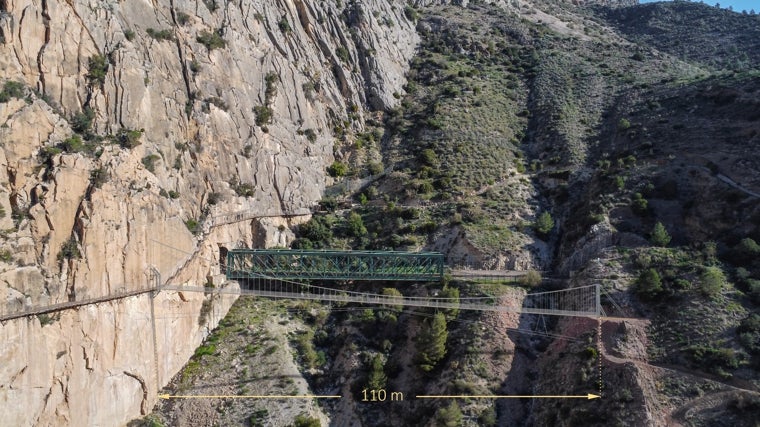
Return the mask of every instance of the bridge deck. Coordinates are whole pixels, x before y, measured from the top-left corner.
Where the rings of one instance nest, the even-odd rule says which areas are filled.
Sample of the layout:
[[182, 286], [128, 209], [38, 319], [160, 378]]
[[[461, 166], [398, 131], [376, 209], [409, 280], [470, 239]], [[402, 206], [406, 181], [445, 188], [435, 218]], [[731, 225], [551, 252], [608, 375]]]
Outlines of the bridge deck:
[[184, 286], [162, 286], [162, 290], [184, 291], [257, 296], [261, 297], [282, 299], [307, 300], [342, 303], [355, 303], [385, 306], [404, 305], [402, 306], [484, 311], [548, 315], [583, 317], [594, 317], [600, 315], [594, 310], [568, 310], [535, 308], [519, 306], [505, 306], [493, 304], [462, 302], [457, 303], [435, 298], [422, 298], [379, 295], [353, 295], [345, 293], [338, 293], [282, 292], [283, 291], [217, 288], [211, 288]]

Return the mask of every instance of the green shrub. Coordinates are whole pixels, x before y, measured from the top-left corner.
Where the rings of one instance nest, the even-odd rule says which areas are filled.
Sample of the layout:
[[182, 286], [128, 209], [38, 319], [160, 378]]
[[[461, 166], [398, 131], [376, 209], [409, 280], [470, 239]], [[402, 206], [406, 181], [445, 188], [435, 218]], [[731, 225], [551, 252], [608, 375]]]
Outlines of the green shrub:
[[128, 41], [132, 41], [133, 40], [135, 36], [135, 32], [132, 30], [128, 29], [124, 31], [124, 35], [125, 37]]
[[218, 32], [210, 32], [204, 30], [196, 37], [196, 41], [202, 44], [210, 51], [217, 48], [222, 48], [226, 46], [226, 42], [221, 36]]
[[459, 427], [463, 421], [463, 415], [456, 401], [452, 401], [448, 406], [439, 408], [436, 412], [435, 417], [436, 423], [434, 425], [446, 427]]
[[253, 110], [256, 116], [255, 121], [256, 121], [256, 125], [260, 126], [264, 126], [270, 123], [273, 115], [273, 110], [269, 107], [265, 105], [260, 106], [256, 106]]
[[419, 157], [420, 161], [425, 165], [435, 168], [437, 168], [439, 164], [439, 160], [436, 152], [432, 149], [425, 149], [420, 152]]
[[404, 11], [405, 16], [410, 20], [415, 22], [419, 20], [420, 16], [418, 11], [413, 7], [410, 5], [406, 5]]
[[295, 418], [293, 426], [296, 427], [321, 427], [321, 424], [318, 418], [312, 417], [305, 414], [300, 414]]
[[207, 345], [201, 346], [197, 348], [194, 354], [194, 357], [199, 358], [206, 355], [212, 355], [216, 352], [216, 348], [214, 344], [211, 344]]
[[146, 169], [152, 173], [156, 172], [155, 171], [155, 162], [161, 158], [158, 154], [151, 154], [147, 156], [146, 156], [142, 159], [142, 163], [145, 167]]
[[73, 237], [63, 243], [57, 257], [59, 261], [66, 259], [70, 260], [73, 259], [81, 259], [81, 253], [78, 246], [76, 241]]
[[292, 29], [287, 18], [288, 17], [283, 16], [278, 22], [278, 27], [282, 33], [287, 34], [289, 34], [292, 30]]
[[[644, 198], [642, 194], [637, 192], [634, 196], [631, 207], [634, 212], [635, 213], [641, 216], [647, 215], [648, 211], [648, 201]], [[618, 187], [621, 189], [623, 188]]]
[[525, 286], [531, 287], [535, 287], [542, 283], [542, 279], [541, 274], [537, 271], [532, 269], [527, 271], [525, 275], [520, 278], [520, 283]]
[[308, 141], [312, 143], [316, 142], [317, 138], [317, 135], [314, 129], [309, 128], [304, 131], [304, 133]]
[[328, 174], [333, 177], [340, 177], [345, 176], [348, 172], [348, 166], [343, 163], [338, 161], [334, 161], [327, 169]]
[[623, 131], [629, 129], [631, 126], [631, 124], [629, 120], [625, 118], [621, 118], [618, 123], [617, 128], [618, 126], [618, 130]]
[[664, 290], [663, 289], [661, 279], [659, 273], [653, 268], [649, 268], [639, 274], [639, 277], [637, 278], [635, 291], [642, 299], [652, 299]]
[[96, 54], [88, 59], [88, 71], [87, 78], [90, 84], [96, 84], [101, 87], [104, 83], [108, 71], [109, 65], [106, 57], [102, 55]]
[[358, 237], [362, 237], [367, 234], [367, 230], [363, 223], [362, 216], [355, 212], [350, 212], [348, 219], [348, 231], [351, 236]]
[[722, 270], [717, 267], [706, 267], [700, 276], [699, 283], [699, 288], [702, 294], [706, 296], [715, 296], [720, 292], [726, 283], [726, 278]]
[[4, 250], [0, 250], [0, 260], [7, 263], [11, 261], [12, 259], [12, 253], [11, 251], [7, 249], [2, 249]]
[[350, 59], [350, 57], [348, 49], [343, 46], [339, 46], [336, 50], [336, 56], [342, 61], [347, 64], [349, 63]]
[[187, 220], [186, 219], [185, 224], [187, 228], [193, 235], [198, 235], [201, 231], [201, 224], [195, 219], [191, 218]]
[[210, 12], [214, 12], [218, 10], [219, 6], [216, 0], [203, 0], [203, 2], [206, 6]]
[[117, 135], [116, 138], [119, 144], [122, 148], [131, 149], [137, 147], [140, 143], [140, 139], [142, 135], [143, 131], [141, 130], [121, 129]]
[[8, 102], [12, 98], [20, 99], [24, 97], [24, 85], [19, 82], [9, 80], [4, 83], [3, 89], [0, 93], [0, 103]]
[[81, 112], [75, 114], [70, 121], [71, 126], [74, 131], [81, 134], [86, 134], [90, 131], [95, 114], [93, 110], [89, 107], [85, 107]]
[[384, 166], [382, 162], [370, 162], [368, 166], [369, 171], [371, 175], [377, 175], [381, 174], [384, 170]]
[[86, 150], [86, 147], [79, 135], [73, 135], [62, 142], [62, 147], [65, 152], [70, 153], [78, 153]]
[[90, 179], [91, 183], [94, 188], [101, 188], [104, 183], [107, 182], [108, 176], [107, 171], [104, 167], [100, 167], [93, 170], [90, 174]]
[[146, 32], [149, 36], [157, 40], [161, 41], [165, 41], [172, 40], [174, 37], [172, 30], [168, 29], [156, 30], [152, 28], [147, 28]]
[[190, 19], [190, 15], [184, 12], [178, 12], [176, 15], [177, 23], [180, 25], [184, 25], [188, 23]]

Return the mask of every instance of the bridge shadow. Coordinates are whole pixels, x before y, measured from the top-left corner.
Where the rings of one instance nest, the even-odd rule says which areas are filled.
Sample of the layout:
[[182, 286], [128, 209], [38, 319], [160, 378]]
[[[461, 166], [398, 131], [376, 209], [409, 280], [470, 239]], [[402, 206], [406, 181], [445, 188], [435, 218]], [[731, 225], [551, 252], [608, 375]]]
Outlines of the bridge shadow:
[[[499, 391], [499, 394], [510, 395], [530, 395], [535, 394], [535, 384], [534, 379], [539, 377], [535, 362], [541, 353], [551, 343], [551, 338], [539, 334], [545, 329], [549, 331], [556, 325], [556, 318], [552, 316], [544, 316], [533, 314], [521, 314], [518, 320], [516, 330], [507, 331], [507, 336], [514, 345], [514, 351], [512, 357], [512, 363]], [[530, 406], [534, 403], [531, 399], [498, 399], [495, 405], [501, 426], [517, 426], [530, 425], [529, 416], [531, 412]]]

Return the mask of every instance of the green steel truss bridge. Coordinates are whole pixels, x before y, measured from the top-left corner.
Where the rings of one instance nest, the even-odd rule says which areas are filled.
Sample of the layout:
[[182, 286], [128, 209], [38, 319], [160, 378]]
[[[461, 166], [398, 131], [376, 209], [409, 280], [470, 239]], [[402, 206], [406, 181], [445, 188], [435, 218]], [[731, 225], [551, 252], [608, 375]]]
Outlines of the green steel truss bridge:
[[240, 249], [227, 252], [226, 277], [230, 280], [273, 277], [282, 280], [331, 280], [374, 281], [439, 281], [443, 279], [444, 269], [444, 259], [442, 254], [431, 252], [360, 251], [312, 250], [271, 250]]

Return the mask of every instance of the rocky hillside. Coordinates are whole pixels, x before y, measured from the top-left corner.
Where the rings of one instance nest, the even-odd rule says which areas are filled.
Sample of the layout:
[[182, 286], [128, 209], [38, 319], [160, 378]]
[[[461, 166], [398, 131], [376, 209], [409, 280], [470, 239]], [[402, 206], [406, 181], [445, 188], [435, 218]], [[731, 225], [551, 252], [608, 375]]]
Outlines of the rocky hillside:
[[[253, 215], [304, 215], [330, 182], [324, 168], [332, 162], [335, 128], [349, 134], [362, 129], [366, 113], [393, 107], [418, 38], [402, 4], [380, 0], [347, 5], [337, 2], [106, 1], [102, 2], [67, 1], [0, 1], [0, 157], [1, 256], [0, 315], [43, 305], [102, 297], [149, 287], [149, 280], [201, 286], [219, 273], [219, 248], [259, 246], [271, 241], [286, 243], [293, 233], [281, 232], [300, 218], [252, 220]], [[201, 294], [158, 295], [153, 317], [147, 295], [46, 315], [5, 321], [0, 329], [4, 343], [0, 381], [5, 422], [15, 425], [119, 424], [143, 412], [156, 401], [156, 389], [178, 370], [227, 306]], [[153, 337], [163, 345], [154, 364], [154, 345], [143, 335], [151, 318], [160, 334]]]
[[[2, 322], [0, 333], [9, 350], [0, 355], [0, 405], [13, 425], [118, 424], [155, 412], [129, 424], [354, 425], [753, 425], [760, 403], [760, 269], [759, 72], [756, 53], [758, 17], [687, 2], [637, 5], [635, 1], [495, 1], [153, 2], [0, 2], [0, 132], [5, 168], [0, 168], [0, 271], [0, 315], [47, 303], [76, 301], [148, 287], [151, 282], [208, 286], [209, 293], [160, 292]], [[481, 297], [518, 305], [527, 292], [601, 283], [607, 319], [559, 319], [447, 311], [267, 303], [241, 299], [214, 331], [232, 302], [210, 291], [221, 283], [220, 259], [228, 248], [263, 247], [441, 250], [451, 266], [532, 272], [519, 284], [446, 280], [445, 285], [365, 285], [364, 291], [420, 296]], [[159, 386], [171, 394], [340, 393], [345, 399], [324, 402], [168, 401], [155, 406]], [[602, 394], [599, 400], [414, 400], [414, 394]], [[363, 388], [403, 392], [406, 399], [374, 404], [361, 402]]]

